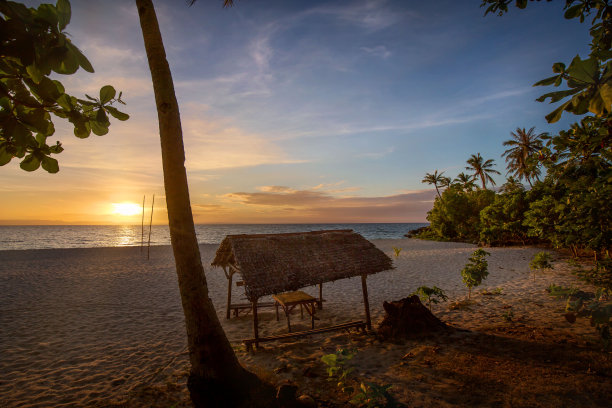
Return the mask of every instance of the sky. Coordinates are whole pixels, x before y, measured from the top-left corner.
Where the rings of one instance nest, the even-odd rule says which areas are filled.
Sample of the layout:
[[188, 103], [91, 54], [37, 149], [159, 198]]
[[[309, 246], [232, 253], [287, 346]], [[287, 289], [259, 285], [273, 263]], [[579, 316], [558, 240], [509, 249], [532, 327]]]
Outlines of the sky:
[[[288, 1], [238, 0], [232, 8], [222, 8], [222, 1], [200, 0], [190, 7], [183, 1], [154, 1], [180, 107], [192, 209], [195, 223], [289, 223], [424, 222], [436, 194], [432, 186], [421, 182], [425, 174], [437, 170], [452, 178], [464, 170], [469, 155], [478, 153], [496, 163], [498, 185], [503, 183], [506, 172], [502, 143], [519, 127], [553, 134], [577, 120], [566, 114], [558, 124], [548, 124], [544, 118], [555, 106], [534, 100], [551, 89], [531, 85], [552, 75], [551, 64], [588, 54], [588, 23], [563, 19], [562, 2], [530, 2], [526, 10], [511, 9], [505, 16], [485, 15], [479, 0], [414, 0]], [[71, 95], [95, 94], [107, 83], [120, 90], [127, 105], [119, 107], [132, 117], [124, 123], [113, 119], [108, 135], [79, 140], [61, 119], [54, 120], [57, 131], [48, 141], [60, 140], [66, 150], [58, 155], [60, 173], [50, 175], [41, 169], [31, 173], [20, 170], [17, 159], [0, 168], [0, 224], [141, 224], [141, 214], [127, 215], [116, 206], [121, 202], [141, 206], [145, 194], [148, 219], [154, 193], [154, 224], [167, 224], [157, 119], [151, 82], [135, 2], [122, 0], [91, 1], [72, 0], [72, 21], [66, 29], [72, 40], [94, 65], [95, 74], [80, 71], [70, 76], [56, 75]], [[40, 1], [27, 1], [28, 6], [37, 6]]]

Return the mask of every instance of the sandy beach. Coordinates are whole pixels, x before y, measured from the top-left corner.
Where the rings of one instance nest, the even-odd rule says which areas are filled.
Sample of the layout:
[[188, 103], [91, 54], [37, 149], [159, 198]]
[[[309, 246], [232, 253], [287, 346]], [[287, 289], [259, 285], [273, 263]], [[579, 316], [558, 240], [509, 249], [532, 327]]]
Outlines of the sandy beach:
[[[188, 366], [183, 318], [170, 246], [151, 247], [151, 260], [137, 247], [115, 248], [0, 251], [0, 407], [120, 406], [189, 405], [184, 383]], [[401, 239], [372, 241], [393, 259], [397, 269], [368, 277], [373, 327], [384, 317], [382, 302], [406, 297], [420, 285], [437, 286], [446, 291], [450, 302], [433, 305], [433, 312], [444, 321], [458, 328], [493, 331], [511, 326], [527, 338], [566, 339], [564, 343], [591, 344], [597, 335], [584, 318], [571, 325], [560, 316], [564, 303], [549, 297], [544, 290], [551, 283], [594, 291], [575, 278], [566, 262], [555, 260], [555, 270], [538, 273], [534, 283], [528, 262], [540, 249], [527, 247], [489, 248], [489, 277], [472, 294], [474, 302], [468, 309], [448, 307], [467, 297], [467, 290], [461, 281], [460, 270], [476, 247], [468, 244]], [[322, 355], [348, 345], [358, 349], [357, 374], [394, 384], [394, 396], [410, 406], [459, 406], [466, 402], [436, 399], [437, 391], [404, 382], [405, 357], [409, 351], [418, 360], [431, 344], [410, 342], [399, 346], [375, 341], [372, 336], [337, 333], [282, 343], [268, 343], [256, 353], [245, 353], [240, 340], [252, 336], [251, 315], [225, 320], [227, 282], [222, 270], [209, 267], [218, 245], [200, 245], [211, 297], [227, 334], [243, 364], [274, 381], [295, 380], [309, 393], [320, 395], [324, 372], [319, 360]], [[348, 279], [323, 285], [325, 301], [317, 326], [364, 318], [360, 279]], [[287, 332], [285, 320], [276, 321], [273, 309], [263, 309], [260, 318], [260, 335]], [[309, 325], [309, 319], [300, 320], [299, 314], [292, 319], [298, 329]], [[234, 302], [244, 298], [243, 287], [233, 287]], [[481, 290], [501, 288], [501, 295], [484, 295]], [[505, 322], [501, 316], [510, 309], [514, 323]], [[393, 255], [393, 247], [403, 248], [398, 258]], [[318, 287], [304, 289], [315, 296]], [[440, 383], [442, 387], [453, 389], [453, 383]], [[595, 400], [588, 403], [583, 406], [598, 406]]]

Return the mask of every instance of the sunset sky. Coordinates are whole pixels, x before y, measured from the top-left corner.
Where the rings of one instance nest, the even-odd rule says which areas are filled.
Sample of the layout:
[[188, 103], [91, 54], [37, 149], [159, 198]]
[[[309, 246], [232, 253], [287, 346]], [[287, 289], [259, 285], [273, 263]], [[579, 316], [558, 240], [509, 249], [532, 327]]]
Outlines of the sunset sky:
[[[467, 157], [478, 152], [497, 163], [497, 169], [505, 175], [502, 143], [519, 126], [554, 133], [576, 120], [568, 116], [556, 125], [548, 125], [543, 117], [554, 107], [534, 100], [551, 89], [531, 85], [551, 74], [552, 63], [588, 55], [588, 22], [564, 21], [561, 2], [530, 3], [526, 10], [511, 9], [509, 15], [484, 17], [479, 1], [377, 1], [288, 1], [238, 0], [232, 9], [222, 9], [222, 1], [200, 0], [191, 7], [181, 0], [155, 2], [181, 111], [193, 213], [196, 223], [414, 222], [424, 222], [436, 192], [421, 181], [425, 173], [437, 169], [452, 177], [464, 170]], [[15, 160], [0, 169], [0, 224], [97, 224], [140, 223], [140, 215], [117, 215], [115, 203], [141, 203], [146, 193], [148, 208], [155, 192], [155, 224], [166, 223], [159, 137], [151, 82], [134, 1], [72, 1], [72, 20], [67, 29], [75, 43], [90, 60], [97, 72], [58, 77], [71, 95], [95, 94], [106, 83], [122, 91], [127, 105], [121, 109], [132, 116], [128, 122], [113, 121], [108, 135], [79, 140], [67, 124], [55, 119], [56, 136], [66, 150], [58, 156], [60, 173], [24, 172]]]

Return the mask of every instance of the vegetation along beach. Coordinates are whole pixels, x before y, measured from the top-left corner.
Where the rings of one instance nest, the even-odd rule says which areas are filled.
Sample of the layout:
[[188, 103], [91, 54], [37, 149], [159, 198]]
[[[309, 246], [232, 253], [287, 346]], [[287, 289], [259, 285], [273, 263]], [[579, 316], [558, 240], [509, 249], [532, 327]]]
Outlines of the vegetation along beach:
[[318, 1], [84, 1], [0, 1], [0, 407], [518, 407], [612, 407], [612, 5], [606, 0], [527, 1], [505, 0], [410, 2], [390, 0]]

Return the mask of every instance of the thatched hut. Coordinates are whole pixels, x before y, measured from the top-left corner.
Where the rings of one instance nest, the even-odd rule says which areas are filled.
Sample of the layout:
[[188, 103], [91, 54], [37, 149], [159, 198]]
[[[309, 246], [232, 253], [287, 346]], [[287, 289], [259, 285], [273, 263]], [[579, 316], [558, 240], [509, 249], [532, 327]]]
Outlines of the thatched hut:
[[369, 305], [367, 294], [366, 276], [393, 268], [392, 261], [387, 255], [359, 234], [349, 230], [326, 230], [298, 233], [235, 235], [228, 235], [220, 245], [211, 266], [222, 267], [228, 279], [228, 301], [227, 318], [230, 318], [232, 277], [234, 273], [240, 274], [243, 280], [247, 299], [252, 303], [255, 335], [257, 339], [257, 300], [263, 296], [277, 294], [319, 284], [321, 292], [322, 283], [358, 276], [362, 278], [367, 327], [371, 328]]

